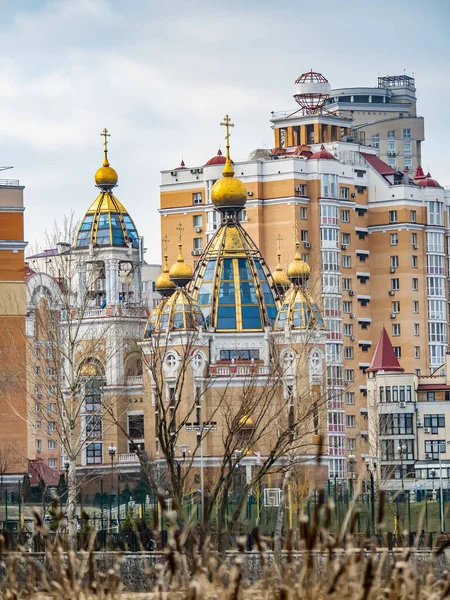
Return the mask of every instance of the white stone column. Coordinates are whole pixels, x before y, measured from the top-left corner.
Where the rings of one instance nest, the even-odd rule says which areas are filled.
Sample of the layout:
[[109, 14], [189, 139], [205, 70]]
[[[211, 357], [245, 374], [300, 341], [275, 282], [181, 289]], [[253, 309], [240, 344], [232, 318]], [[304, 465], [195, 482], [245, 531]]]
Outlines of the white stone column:
[[105, 271], [105, 282], [106, 300], [106, 304], [108, 307], [111, 303], [111, 278], [110, 263], [105, 261], [104, 265]]
[[119, 261], [117, 260], [111, 260], [110, 263], [110, 273], [111, 291], [110, 289], [111, 297], [111, 305], [119, 305], [119, 283], [118, 279]]
[[86, 264], [82, 263], [77, 265], [77, 296], [78, 308], [82, 308], [84, 303], [86, 292]]
[[133, 272], [133, 304], [140, 304], [141, 300], [141, 268], [139, 264], [135, 268]]

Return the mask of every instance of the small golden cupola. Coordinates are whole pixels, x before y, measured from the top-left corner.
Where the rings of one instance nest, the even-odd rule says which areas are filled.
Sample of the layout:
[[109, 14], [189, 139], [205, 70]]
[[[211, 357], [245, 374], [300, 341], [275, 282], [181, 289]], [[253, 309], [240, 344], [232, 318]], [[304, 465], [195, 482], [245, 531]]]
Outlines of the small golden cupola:
[[168, 297], [172, 295], [176, 289], [175, 283], [171, 280], [169, 275], [168, 258], [168, 238], [167, 233], [162, 240], [165, 245], [164, 252], [164, 260], [163, 269], [161, 273], [157, 278], [155, 282], [155, 289], [160, 295], [164, 297]]
[[97, 171], [95, 175], [95, 182], [97, 186], [101, 189], [106, 190], [110, 190], [117, 185], [118, 179], [118, 175], [116, 171], [111, 167], [108, 160], [107, 137], [110, 137], [110, 135], [105, 127], [102, 133], [104, 140], [104, 156], [103, 165]]
[[182, 253], [182, 232], [183, 230], [181, 222], [176, 226], [179, 233], [179, 240], [178, 244], [179, 250], [179, 254], [176, 262], [170, 267], [169, 274], [170, 280], [178, 287], [184, 287], [192, 280], [193, 276], [193, 270], [189, 265], [185, 263]]
[[298, 286], [305, 287], [310, 276], [310, 268], [308, 264], [302, 260], [300, 254], [299, 249], [298, 226], [296, 221], [294, 226], [295, 230], [295, 240], [296, 250], [294, 260], [289, 264], [287, 272], [287, 276], [290, 281], [294, 286]]
[[228, 115], [225, 115], [224, 122], [220, 124], [226, 127], [226, 155], [225, 164], [222, 173], [223, 177], [215, 183], [211, 191], [211, 199], [216, 209], [223, 213], [235, 213], [241, 210], [245, 205], [247, 198], [247, 191], [243, 182], [239, 179], [234, 177], [234, 171], [230, 157], [230, 144], [229, 139], [230, 137], [229, 128], [234, 126], [231, 121]]
[[279, 233], [276, 238], [278, 247], [277, 256], [277, 266], [275, 272], [272, 273], [273, 280], [277, 291], [280, 297], [282, 297], [291, 284], [281, 264], [281, 243], [282, 239]]

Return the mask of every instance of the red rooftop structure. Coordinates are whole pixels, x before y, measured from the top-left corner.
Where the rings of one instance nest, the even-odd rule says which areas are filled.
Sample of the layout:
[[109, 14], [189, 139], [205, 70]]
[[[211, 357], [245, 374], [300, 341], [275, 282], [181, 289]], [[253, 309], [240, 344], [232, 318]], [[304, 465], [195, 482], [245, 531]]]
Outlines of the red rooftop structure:
[[390, 339], [384, 327], [383, 328], [379, 338], [369, 367], [365, 372], [374, 372], [382, 370], [386, 371], [403, 372], [404, 370], [400, 365], [396, 356]]

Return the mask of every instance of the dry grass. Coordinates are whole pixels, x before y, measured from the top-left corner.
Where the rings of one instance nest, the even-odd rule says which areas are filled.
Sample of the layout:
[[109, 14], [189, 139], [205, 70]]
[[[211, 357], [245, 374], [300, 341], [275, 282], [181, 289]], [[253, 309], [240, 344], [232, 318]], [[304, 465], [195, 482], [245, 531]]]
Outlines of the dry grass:
[[125, 558], [119, 554], [107, 572], [96, 571], [96, 555], [92, 551], [94, 537], [87, 552], [64, 552], [58, 538], [51, 542], [43, 524], [38, 519], [37, 528], [45, 543], [45, 566], [37, 561], [36, 557], [26, 552], [10, 554], [4, 544], [4, 539], [0, 537], [1, 587], [0, 598], [9, 600], [50, 598], [82, 600], [124, 598], [152, 598], [160, 600], [236, 600], [240, 599], [321, 600], [442, 600], [450, 594], [450, 574], [443, 569], [445, 548], [436, 549], [431, 559], [414, 548], [400, 550], [396, 553], [360, 550], [353, 547], [351, 538], [356, 516], [349, 513], [345, 528], [346, 544], [330, 535], [327, 525], [332, 507], [324, 503], [314, 516], [311, 523], [304, 521], [297, 533], [302, 552], [294, 551], [293, 533], [287, 536], [285, 551], [274, 562], [272, 553], [266, 551], [265, 541], [255, 531], [256, 551], [250, 559], [259, 566], [256, 581], [250, 582], [249, 557], [245, 551], [245, 539], [238, 539], [236, 553], [227, 554], [221, 561], [206, 542], [200, 549], [194, 529], [177, 532], [174, 520], [169, 533], [169, 545], [165, 552], [165, 563], [147, 570], [145, 574], [153, 589], [152, 593], [125, 593], [121, 579], [121, 563]]

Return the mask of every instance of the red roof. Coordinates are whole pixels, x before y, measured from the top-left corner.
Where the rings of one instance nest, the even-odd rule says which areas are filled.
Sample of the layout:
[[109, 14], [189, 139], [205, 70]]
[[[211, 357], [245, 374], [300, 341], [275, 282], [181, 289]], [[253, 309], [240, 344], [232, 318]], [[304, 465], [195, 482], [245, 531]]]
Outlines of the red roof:
[[217, 155], [208, 160], [205, 164], [205, 166], [210, 165], [214, 165], [225, 164], [226, 160], [226, 159], [222, 154], [222, 153], [219, 147], [219, 149]]
[[183, 170], [188, 168], [185, 165], [184, 160], [182, 160], [179, 167], [175, 168], [175, 170]]
[[421, 166], [419, 165], [416, 169], [413, 179], [415, 180], [420, 179], [426, 178], [423, 170]]
[[59, 472], [57, 470], [50, 467], [41, 459], [34, 460], [28, 460], [28, 474], [30, 478], [30, 483], [32, 486], [39, 485], [41, 477], [44, 481], [47, 487], [56, 487], [58, 484], [60, 476]]
[[376, 156], [375, 155], [361, 152], [362, 157], [382, 176], [391, 175], [397, 172], [387, 164]]
[[395, 371], [402, 372], [405, 370], [400, 366], [389, 337], [384, 327], [383, 327], [369, 367], [365, 372], [373, 372], [382, 370], [387, 371]]
[[320, 151], [316, 152], [309, 157], [311, 159], [319, 159], [332, 160], [336, 160], [336, 158], [330, 152], [326, 151], [324, 146], [322, 143]]
[[37, 272], [30, 268], [28, 264], [26, 264], [25, 267], [24, 276], [25, 274], [25, 281], [28, 282], [31, 277]]
[[450, 390], [450, 386], [445, 384], [421, 384], [419, 383], [418, 387], [418, 391], [433, 390]]
[[435, 180], [430, 177], [432, 176], [427, 175], [427, 177], [418, 181], [417, 180], [417, 185], [423, 187], [441, 187], [439, 183]]

